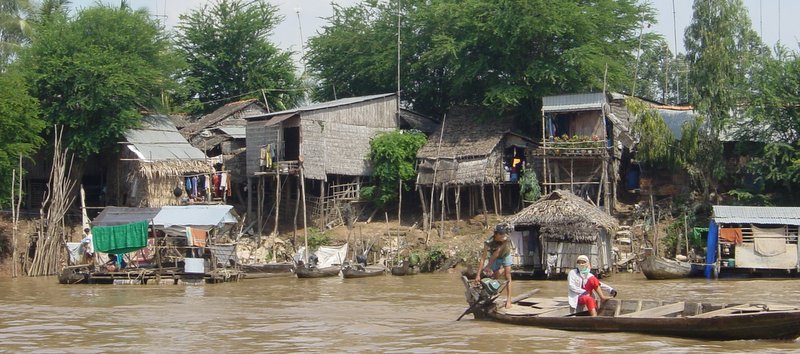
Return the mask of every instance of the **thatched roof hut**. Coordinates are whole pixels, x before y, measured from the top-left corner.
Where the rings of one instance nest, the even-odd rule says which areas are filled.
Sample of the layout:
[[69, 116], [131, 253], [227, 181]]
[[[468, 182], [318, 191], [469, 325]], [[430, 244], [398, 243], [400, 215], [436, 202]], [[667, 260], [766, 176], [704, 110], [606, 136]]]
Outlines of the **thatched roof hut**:
[[181, 133], [191, 142], [199, 134], [204, 130], [222, 125], [225, 121], [232, 120], [239, 120], [239, 126], [244, 126], [243, 118], [247, 116], [269, 113], [267, 109], [260, 101], [253, 99], [246, 100], [229, 103], [206, 115], [181, 129]]
[[515, 228], [536, 226], [540, 227], [539, 233], [544, 241], [586, 243], [595, 243], [602, 228], [609, 235], [613, 235], [619, 225], [615, 218], [605, 213], [598, 208], [567, 190], [556, 190], [507, 219]]
[[202, 151], [190, 145], [177, 130], [173, 122], [165, 116], [148, 116], [143, 118], [142, 128], [132, 129], [124, 134], [124, 148], [120, 155], [119, 165], [116, 171], [117, 178], [112, 179], [116, 185], [109, 189], [118, 195], [118, 205], [138, 207], [157, 207], [176, 204], [180, 201], [174, 194], [175, 188], [181, 186], [184, 176], [204, 174], [209, 174], [214, 172]]
[[[446, 117], [443, 134], [440, 127], [429, 138], [427, 143], [416, 153], [419, 161], [417, 185], [427, 185], [444, 183], [465, 185], [488, 184], [496, 184], [503, 181], [505, 171], [503, 165], [504, 149], [511, 145], [524, 148], [535, 144], [533, 140], [512, 132], [513, 128], [513, 117], [501, 117], [493, 116], [484, 110], [474, 107], [462, 107], [453, 107]], [[434, 167], [436, 167], [436, 179], [434, 182]]]

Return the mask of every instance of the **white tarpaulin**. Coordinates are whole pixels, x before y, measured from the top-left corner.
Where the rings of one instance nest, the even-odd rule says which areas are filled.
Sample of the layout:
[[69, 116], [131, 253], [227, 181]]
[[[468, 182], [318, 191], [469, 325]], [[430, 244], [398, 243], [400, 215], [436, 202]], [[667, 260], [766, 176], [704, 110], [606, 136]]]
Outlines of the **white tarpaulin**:
[[[329, 267], [335, 265], [341, 265], [346, 259], [348, 249], [348, 245], [344, 244], [342, 247], [320, 246], [318, 250], [313, 253], [318, 259], [317, 267], [320, 268]], [[301, 247], [295, 256], [295, 261], [305, 260], [305, 247]]]

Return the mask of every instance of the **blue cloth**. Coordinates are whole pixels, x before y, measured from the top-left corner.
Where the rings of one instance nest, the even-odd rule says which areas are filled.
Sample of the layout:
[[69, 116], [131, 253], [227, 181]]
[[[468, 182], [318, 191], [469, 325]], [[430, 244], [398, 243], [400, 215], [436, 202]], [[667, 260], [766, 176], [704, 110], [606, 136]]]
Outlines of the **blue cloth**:
[[513, 259], [511, 254], [509, 254], [505, 257], [496, 259], [494, 263], [492, 264], [491, 268], [493, 272], [497, 272], [501, 267], [508, 266], [512, 266], [513, 264]]
[[718, 240], [718, 227], [714, 219], [710, 221], [708, 236], [707, 247], [706, 266], [704, 272], [705, 278], [711, 278], [714, 274], [716, 258], [718, 256], [716, 255]]

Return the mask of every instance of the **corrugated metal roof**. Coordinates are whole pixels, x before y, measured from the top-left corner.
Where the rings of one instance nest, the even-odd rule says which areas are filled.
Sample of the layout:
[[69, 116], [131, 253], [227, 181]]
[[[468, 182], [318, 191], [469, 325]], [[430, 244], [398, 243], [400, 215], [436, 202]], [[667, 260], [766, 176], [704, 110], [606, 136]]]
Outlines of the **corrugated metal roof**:
[[186, 206], [163, 206], [157, 215], [153, 218], [153, 223], [158, 226], [168, 227], [175, 226], [219, 226], [223, 224], [237, 223], [238, 221], [231, 205], [188, 205]]
[[764, 224], [787, 225], [800, 225], [800, 207], [764, 207], [742, 206], [713, 206], [713, 219], [719, 224]]
[[269, 113], [262, 115], [252, 115], [243, 118], [245, 119], [262, 118], [275, 116], [278, 115], [284, 115], [297, 113], [331, 108], [343, 106], [387, 97], [394, 95], [394, 93], [381, 94], [346, 98], [331, 101], [316, 103], [293, 109]]
[[681, 139], [682, 135], [682, 128], [685, 123], [694, 121], [698, 114], [692, 110], [681, 110], [661, 109], [657, 109], [658, 113], [662, 116], [662, 118], [675, 137], [675, 139]]
[[156, 208], [147, 208], [125, 207], [108, 206], [95, 218], [91, 221], [93, 226], [111, 226], [128, 224], [145, 220], [151, 220], [157, 215], [160, 209]]
[[129, 130], [124, 134], [125, 140], [129, 143], [128, 148], [136, 154], [141, 159], [149, 161], [178, 160], [201, 160], [206, 158], [205, 154], [200, 150], [190, 145], [186, 139], [180, 134], [172, 121], [168, 118], [164, 116], [148, 116], [143, 118], [143, 127], [138, 129], [133, 129]]
[[246, 127], [244, 126], [224, 126], [217, 128], [219, 129], [226, 134], [236, 139], [242, 139], [246, 138]]
[[587, 93], [585, 94], [575, 94], [552, 96], [547, 96], [543, 97], [543, 105], [542, 110], [544, 113], [553, 112], [567, 112], [593, 110], [601, 110], [603, 106], [607, 102], [604, 93]]

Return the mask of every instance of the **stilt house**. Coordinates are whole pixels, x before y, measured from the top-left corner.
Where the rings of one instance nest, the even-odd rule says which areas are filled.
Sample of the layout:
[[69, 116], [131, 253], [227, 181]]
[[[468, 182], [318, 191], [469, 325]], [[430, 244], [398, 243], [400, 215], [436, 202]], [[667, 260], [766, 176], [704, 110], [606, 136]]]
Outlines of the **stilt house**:
[[281, 220], [302, 223], [302, 198], [304, 194], [309, 225], [321, 227], [344, 224], [346, 211], [351, 205], [359, 200], [361, 186], [368, 181], [371, 171], [369, 162], [370, 140], [379, 133], [392, 131], [399, 128], [396, 96], [392, 94], [375, 95], [347, 98], [314, 104], [289, 110], [246, 117], [248, 196], [248, 215], [254, 215], [254, 219], [259, 221], [256, 230], [261, 233], [269, 221], [276, 231]]
[[[469, 216], [481, 211], [485, 212], [492, 210], [499, 215], [505, 209], [516, 211], [521, 207], [518, 180], [522, 167], [526, 164], [529, 150], [536, 146], [532, 139], [515, 132], [512, 117], [496, 117], [474, 107], [454, 107], [446, 116], [443, 129], [439, 128], [430, 136], [427, 143], [417, 153], [417, 185], [424, 214], [427, 215], [431, 198], [441, 202], [434, 203], [433, 208], [440, 210], [453, 210], [457, 219], [461, 219], [461, 208], [467, 208]], [[466, 198], [461, 198], [462, 190], [466, 192]]]
[[574, 267], [577, 257], [582, 254], [587, 255], [594, 271], [601, 274], [610, 271], [613, 261], [612, 238], [618, 228], [618, 221], [591, 203], [567, 190], [555, 190], [506, 220], [518, 231], [523, 233], [515, 243], [517, 258], [514, 263], [520, 267], [514, 273], [528, 277], [546, 276], [551, 278], [561, 276]]
[[181, 129], [181, 134], [195, 147], [202, 150], [213, 162], [217, 171], [228, 171], [232, 182], [232, 190], [241, 191], [246, 183], [246, 122], [242, 117], [266, 114], [270, 112], [260, 101], [253, 99], [246, 100], [229, 103], [223, 106]]
[[616, 94], [586, 93], [543, 97], [542, 128], [544, 132], [541, 146], [534, 152], [541, 175], [543, 192], [547, 193], [557, 189], [569, 189], [580, 196], [590, 198], [598, 205], [602, 205], [607, 212], [611, 212], [611, 207], [616, 201], [616, 186], [619, 179], [619, 158], [623, 149], [633, 143], [629, 133], [628, 115], [624, 105], [624, 96]]

